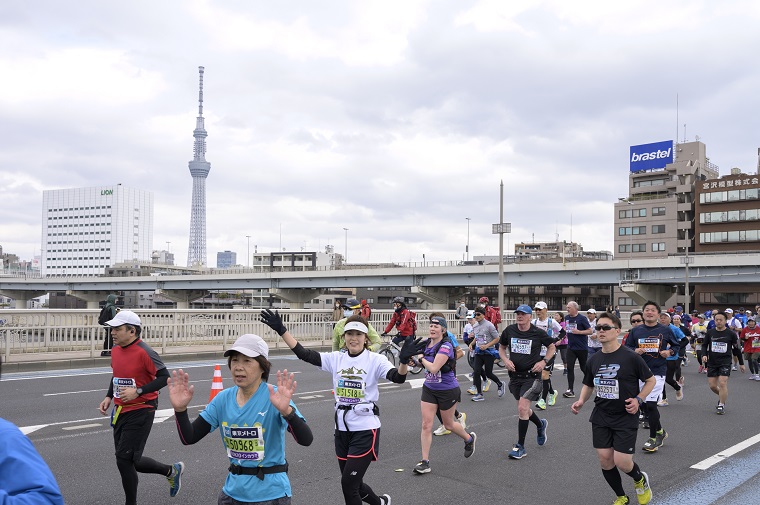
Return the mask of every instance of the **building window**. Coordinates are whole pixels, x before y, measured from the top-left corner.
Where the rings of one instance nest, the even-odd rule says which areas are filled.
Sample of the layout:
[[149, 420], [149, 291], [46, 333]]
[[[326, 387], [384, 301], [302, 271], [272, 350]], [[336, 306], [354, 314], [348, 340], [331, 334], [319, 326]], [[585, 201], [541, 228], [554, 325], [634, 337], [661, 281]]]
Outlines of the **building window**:
[[652, 247], [651, 248], [652, 252], [660, 252], [665, 251], [665, 245], [664, 241], [659, 243], [652, 243]]
[[665, 225], [652, 225], [652, 234], [660, 234], [665, 233]]
[[666, 208], [664, 207], [653, 207], [652, 210], [652, 216], [662, 216], [666, 215]]
[[646, 244], [620, 244], [618, 250], [622, 253], [635, 252], [633, 253], [640, 252], [646, 252]]
[[641, 187], [660, 186], [665, 185], [668, 181], [668, 179], [657, 179], [653, 180], [634, 181], [634, 187]]
[[642, 235], [646, 234], [646, 226], [640, 226], [636, 227], [619, 227], [619, 236], [631, 235]]

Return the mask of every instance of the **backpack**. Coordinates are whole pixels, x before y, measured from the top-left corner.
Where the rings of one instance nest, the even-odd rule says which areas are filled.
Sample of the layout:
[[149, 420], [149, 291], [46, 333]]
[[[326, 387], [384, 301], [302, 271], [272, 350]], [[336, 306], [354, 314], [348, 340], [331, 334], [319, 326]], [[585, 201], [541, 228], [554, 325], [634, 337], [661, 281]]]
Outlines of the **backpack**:
[[410, 323], [412, 327], [413, 331], [412, 335], [416, 335], [417, 327], [416, 314], [417, 313], [411, 310], [408, 310], [409, 316], [411, 319]]
[[112, 314], [110, 309], [108, 305], [105, 305], [101, 310], [98, 317], [98, 325], [104, 326], [106, 322], [111, 320], [114, 316]]
[[494, 326], [498, 326], [502, 321], [501, 313], [500, 312], [500, 308], [495, 306], [488, 306], [487, 311], [486, 309], [487, 314], [487, 318]]

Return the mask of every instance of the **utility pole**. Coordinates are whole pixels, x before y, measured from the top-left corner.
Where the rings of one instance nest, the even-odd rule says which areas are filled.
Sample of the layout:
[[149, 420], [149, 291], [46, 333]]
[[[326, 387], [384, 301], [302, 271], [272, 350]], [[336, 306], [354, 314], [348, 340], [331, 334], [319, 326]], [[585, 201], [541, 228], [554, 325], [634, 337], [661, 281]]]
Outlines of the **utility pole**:
[[467, 235], [466, 256], [466, 261], [469, 261], [469, 242], [470, 242], [469, 238], [470, 234], [469, 235], [470, 227], [470, 222], [471, 218], [467, 217], [466, 216], [467, 224]]
[[247, 267], [250, 267], [250, 240], [251, 236], [250, 235], [246, 235], [247, 241]]
[[[504, 256], [503, 239], [505, 233], [511, 233], [511, 223], [504, 223], [503, 212], [503, 197], [504, 185], [502, 180], [500, 184], [500, 209], [499, 224], [492, 224], [492, 234], [499, 234], [499, 255], [498, 298], [498, 306], [503, 310], [504, 298]], [[504, 323], [503, 322], [497, 330], [502, 331]]]

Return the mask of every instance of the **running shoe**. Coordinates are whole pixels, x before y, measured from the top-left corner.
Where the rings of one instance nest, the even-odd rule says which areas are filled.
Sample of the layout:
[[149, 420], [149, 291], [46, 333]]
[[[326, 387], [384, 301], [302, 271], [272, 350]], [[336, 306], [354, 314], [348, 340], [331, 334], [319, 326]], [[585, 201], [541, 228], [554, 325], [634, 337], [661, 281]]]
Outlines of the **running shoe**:
[[457, 422], [461, 425], [463, 429], [466, 429], [466, 413], [462, 412], [460, 412], [458, 417], [456, 419]]
[[628, 505], [630, 502], [628, 496], [618, 496], [616, 500], [614, 501], [612, 505]]
[[684, 367], [688, 367], [689, 361], [688, 357], [684, 357], [682, 361], [682, 366]]
[[473, 395], [479, 394], [478, 393], [477, 389], [474, 385], [467, 389], [467, 393]]
[[758, 374], [755, 379], [756, 381], [760, 381], [760, 374]]
[[720, 415], [722, 415], [725, 413], [725, 409], [724, 405], [718, 405], [716, 408], [716, 413]]
[[642, 428], [647, 430], [650, 429], [650, 425], [648, 419], [644, 419], [643, 423], [642, 424]]
[[179, 492], [181, 488], [181, 478], [185, 466], [183, 462], [178, 462], [172, 465], [172, 470], [170, 475], [166, 477], [169, 483], [170, 487], [170, 496], [175, 497]]
[[648, 474], [645, 472], [641, 472], [643, 476], [641, 480], [634, 483], [635, 490], [637, 495], [638, 503], [641, 505], [645, 505], [649, 503], [652, 498], [652, 494], [651, 489], [649, 483]]
[[557, 390], [553, 390], [548, 394], [547, 403], [550, 406], [554, 406], [556, 402], [556, 399], [558, 395], [558, 391]]
[[651, 452], [655, 452], [657, 451], [659, 447], [657, 444], [656, 438], [649, 438], [645, 443], [642, 448], [644, 451]]
[[471, 439], [469, 442], [465, 442], [464, 451], [464, 458], [468, 458], [474, 454], [475, 446], [476, 439], [477, 437], [475, 432], [471, 432], [470, 435]]
[[480, 402], [485, 400], [484, 396], [481, 394], [477, 394], [470, 399], [475, 402]]
[[498, 393], [498, 397], [503, 397], [503, 396], [505, 393], [505, 383], [503, 382], [498, 386], [497, 395]]
[[662, 399], [657, 402], [657, 405], [660, 407], [668, 406], [669, 404], [667, 400], [668, 399]]
[[575, 393], [571, 390], [567, 390], [567, 391], [563, 393], [563, 397], [568, 398], [575, 398]]
[[737, 365], [733, 365], [732, 367], [732, 371], [737, 371]]
[[545, 410], [546, 408], [546, 403], [544, 399], [542, 398], [536, 403], [535, 407], [541, 410]]
[[486, 379], [486, 380], [482, 387], [482, 392], [488, 392], [490, 388], [491, 382], [491, 380], [490, 379]]
[[548, 419], [541, 419], [541, 428], [538, 427], [536, 440], [538, 445], [541, 446], [545, 445], [548, 439], [547, 431], [548, 423]]
[[511, 459], [521, 459], [527, 455], [526, 451], [523, 445], [516, 443], [511, 450], [507, 456]]
[[701, 373], [703, 372], [704, 368], [701, 364], [698, 369], [698, 373], [702, 374]]
[[433, 433], [434, 435], [439, 436], [447, 435], [451, 433], [451, 431], [445, 428], [445, 427], [442, 423]]
[[676, 392], [676, 397], [677, 401], [679, 401], [683, 400], [684, 395], [683, 392], [683, 387], [682, 389]]
[[657, 447], [661, 447], [664, 443], [664, 441], [668, 436], [667, 432], [663, 429], [661, 429], [656, 433], [656, 437]]
[[568, 374], [568, 370], [566, 369], [564, 370], [563, 371], [563, 375], [567, 375]]
[[471, 381], [475, 380], [473, 378], [473, 373], [468, 373], [470, 374], [467, 374], [468, 379]]
[[391, 505], [391, 499], [390, 495], [386, 494], [385, 494], [380, 497], [383, 501], [381, 505]]
[[683, 386], [685, 381], [685, 380], [684, 376], [681, 376], [677, 381], [677, 383], [681, 386]]
[[414, 467], [413, 471], [418, 474], [422, 474], [429, 473], [431, 470], [429, 463], [429, 461], [423, 460], [422, 460]]

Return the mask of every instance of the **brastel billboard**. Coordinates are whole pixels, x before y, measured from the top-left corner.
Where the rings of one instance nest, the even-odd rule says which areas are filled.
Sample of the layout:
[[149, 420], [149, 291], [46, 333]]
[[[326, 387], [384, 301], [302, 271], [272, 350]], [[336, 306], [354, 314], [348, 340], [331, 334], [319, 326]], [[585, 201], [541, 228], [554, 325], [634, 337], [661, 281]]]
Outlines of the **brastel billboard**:
[[674, 160], [673, 151], [673, 140], [659, 142], [634, 146], [630, 146], [630, 171], [635, 172], [639, 171], [659, 168], [663, 168]]

